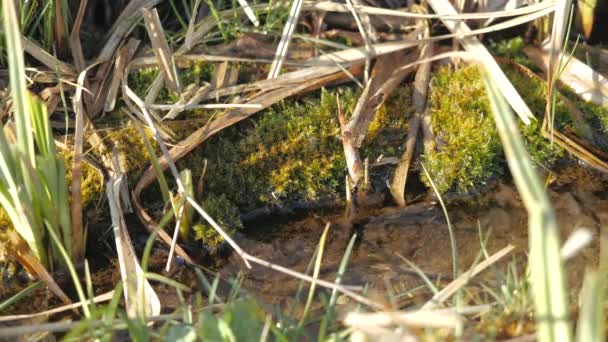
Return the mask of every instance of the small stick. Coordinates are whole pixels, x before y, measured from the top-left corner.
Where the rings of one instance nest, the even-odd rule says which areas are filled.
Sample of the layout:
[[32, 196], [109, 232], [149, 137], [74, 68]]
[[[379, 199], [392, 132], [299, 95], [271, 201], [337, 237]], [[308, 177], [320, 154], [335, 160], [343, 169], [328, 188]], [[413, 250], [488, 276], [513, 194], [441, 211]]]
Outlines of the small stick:
[[187, 204], [183, 203], [182, 204], [179, 210], [178, 217], [176, 223], [173, 237], [165, 269], [166, 272], [169, 272], [171, 268], [171, 263], [174, 253], [177, 242], [178, 235], [186, 205]]
[[369, 158], [365, 158], [364, 163], [364, 185], [366, 189], [369, 187]]

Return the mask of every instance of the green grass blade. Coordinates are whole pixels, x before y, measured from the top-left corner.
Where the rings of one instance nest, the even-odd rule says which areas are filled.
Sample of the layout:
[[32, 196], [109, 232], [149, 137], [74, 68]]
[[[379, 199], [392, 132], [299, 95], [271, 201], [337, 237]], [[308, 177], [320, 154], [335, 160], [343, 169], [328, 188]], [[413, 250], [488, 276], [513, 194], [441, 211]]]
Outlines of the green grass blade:
[[[327, 328], [334, 317], [335, 307], [338, 297], [338, 293], [336, 289], [333, 289], [331, 295], [330, 299], [326, 308], [325, 314], [321, 322], [319, 330], [318, 338], [319, 342], [325, 340]], [[340, 285], [344, 276], [356, 239], [357, 239], [357, 235], [353, 234], [348, 244], [344, 255], [340, 263], [336, 279], [334, 284]]]
[[582, 303], [577, 328], [576, 342], [593, 341], [606, 341], [605, 330], [605, 315], [604, 311], [605, 293], [605, 287], [599, 272], [593, 271], [588, 271], [585, 275], [582, 292]]
[[532, 291], [535, 307], [538, 339], [542, 342], [557, 341], [571, 341], [571, 327], [566, 298], [564, 270], [560, 256], [559, 233], [555, 215], [543, 186], [535, 172], [534, 166], [527, 152], [511, 110], [501, 93], [495, 88], [491, 75], [485, 73], [484, 77], [497, 129], [502, 142], [509, 168], [513, 177], [514, 182], [521, 196], [528, 213], [530, 253], [529, 258], [530, 262]]
[[36, 289], [40, 287], [43, 283], [42, 281], [38, 281], [38, 282], [32, 284], [26, 288], [22, 290], [13, 296], [7, 299], [0, 303], [0, 312], [4, 311], [5, 309], [14, 304], [23, 298], [27, 296]]
[[25, 78], [25, 69], [22, 44], [19, 24], [17, 20], [18, 16], [13, 1], [3, 1], [2, 5], [3, 25], [6, 43], [6, 49], [9, 67], [10, 83], [12, 93], [14, 118], [15, 120], [18, 150], [35, 166], [34, 141], [32, 135], [32, 124], [28, 107], [28, 100], [26, 95], [27, 89]]

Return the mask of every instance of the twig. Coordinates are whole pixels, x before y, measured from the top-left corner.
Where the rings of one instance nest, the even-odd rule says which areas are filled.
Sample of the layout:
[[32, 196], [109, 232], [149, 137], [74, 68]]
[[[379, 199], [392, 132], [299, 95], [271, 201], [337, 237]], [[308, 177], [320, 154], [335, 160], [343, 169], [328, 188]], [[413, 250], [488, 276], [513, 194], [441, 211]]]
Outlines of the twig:
[[144, 8], [141, 10], [144, 18], [146, 28], [156, 56], [165, 81], [165, 84], [169, 90], [179, 92], [181, 91], [181, 87], [175, 64], [160, 21], [157, 10], [155, 9], [149, 10]]
[[513, 245], [509, 245], [488, 258], [476, 265], [468, 271], [463, 273], [440, 291], [430, 300], [422, 306], [422, 309], [429, 310], [443, 303], [465, 285], [473, 278], [493, 264], [495, 263], [515, 249]]
[[280, 72], [281, 68], [286, 56], [290, 41], [298, 21], [302, 7], [303, 0], [293, 0], [292, 5], [287, 22], [284, 28], [282, 36], [276, 51], [275, 57], [271, 65], [269, 74], [267, 78], [272, 79], [278, 76]]
[[[414, 113], [409, 121], [406, 145], [404, 153], [394, 173], [390, 189], [393, 198], [399, 206], [405, 206], [405, 188], [407, 181], [409, 168], [414, 155], [421, 119], [426, 110], [426, 100], [430, 78], [431, 63], [428, 62], [420, 65], [415, 77], [413, 95], [413, 102], [415, 109]], [[433, 53], [433, 47], [432, 43], [428, 43], [422, 46], [420, 55], [421, 59], [426, 59], [432, 57]], [[428, 35], [428, 28], [425, 34]]]

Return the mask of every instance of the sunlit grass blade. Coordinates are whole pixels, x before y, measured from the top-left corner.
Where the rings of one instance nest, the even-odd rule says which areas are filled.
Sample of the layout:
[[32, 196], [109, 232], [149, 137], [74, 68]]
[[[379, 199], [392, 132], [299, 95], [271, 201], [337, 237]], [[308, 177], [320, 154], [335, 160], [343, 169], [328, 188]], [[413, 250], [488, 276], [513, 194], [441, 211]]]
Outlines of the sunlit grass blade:
[[[321, 322], [319, 330], [319, 341], [325, 340], [325, 335], [329, 324], [333, 319], [338, 296], [338, 292], [334, 289], [332, 292], [330, 299], [326, 308], [325, 314]], [[338, 270], [337, 276], [335, 282], [337, 284], [341, 284], [343, 278], [350, 259], [355, 242], [358, 236], [355, 233], [351, 238], [340, 263]]]
[[583, 284], [582, 294], [581, 298], [582, 302], [577, 328], [576, 342], [591, 341], [606, 341], [604, 304], [605, 296], [605, 285], [603, 279], [606, 279], [601, 277], [599, 272], [595, 271], [588, 271], [585, 276]]
[[529, 156], [510, 108], [502, 95], [496, 88], [491, 74], [485, 73], [484, 78], [497, 129], [502, 142], [506, 158], [515, 184], [521, 196], [528, 213], [530, 256], [531, 282], [536, 314], [537, 334], [539, 341], [571, 341], [571, 327], [566, 297], [564, 271], [560, 254], [559, 232], [554, 212], [552, 208], [542, 183], [536, 174], [534, 165]]

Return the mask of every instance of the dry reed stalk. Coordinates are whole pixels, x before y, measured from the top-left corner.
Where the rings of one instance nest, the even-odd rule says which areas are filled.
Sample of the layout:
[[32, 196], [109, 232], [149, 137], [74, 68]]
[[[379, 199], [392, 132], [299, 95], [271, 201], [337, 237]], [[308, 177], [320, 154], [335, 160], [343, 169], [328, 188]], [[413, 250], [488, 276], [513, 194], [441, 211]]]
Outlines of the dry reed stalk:
[[[608, 79], [575, 57], [568, 58], [559, 52], [559, 59], [568, 60], [568, 62], [559, 76], [559, 80], [573, 89], [576, 94], [584, 100], [608, 108]], [[546, 72], [547, 72], [550, 61], [550, 54], [547, 50], [543, 50], [530, 46], [524, 47], [524, 52], [532, 61], [535, 64]]]
[[429, 310], [442, 304], [464, 286], [473, 278], [486, 269], [497, 262], [516, 248], [512, 245], [508, 245], [502, 249], [478, 264], [474, 265], [471, 269], [463, 273], [451, 282], [429, 300], [422, 307], [423, 310]]
[[140, 41], [136, 39], [130, 39], [124, 46], [120, 48], [115, 63], [113, 76], [109, 86], [108, 94], [105, 103], [104, 112], [109, 112], [114, 110], [119, 89], [123, 74], [127, 64], [129, 63], [134, 56], [140, 43]]
[[110, 208], [114, 234], [120, 268], [121, 276], [124, 286], [124, 293], [126, 310], [129, 317], [133, 318], [138, 317], [147, 317], [159, 315], [161, 309], [160, 300], [149, 283], [145, 278], [130, 239], [124, 219], [122, 207], [124, 202], [120, 195], [124, 176], [121, 171], [117, 159], [117, 155], [114, 155], [114, 167], [110, 173], [110, 177], [106, 184], [106, 191]]
[[[418, 135], [421, 119], [426, 113], [426, 100], [430, 79], [431, 63], [427, 62], [419, 66], [415, 77], [413, 95], [414, 113], [409, 121], [407, 139], [404, 153], [394, 173], [390, 189], [393, 198], [399, 206], [405, 206], [405, 189], [410, 165], [415, 153], [416, 142], [418, 139]], [[428, 43], [421, 46], [420, 59], [426, 59], [432, 57], [433, 53], [433, 43]], [[426, 32], [428, 36], [428, 29]]]
[[292, 6], [280, 41], [275, 54], [275, 57], [270, 67], [270, 70], [267, 78], [272, 79], [278, 76], [284, 61], [287, 55], [287, 53], [291, 39], [297, 25], [302, 7], [303, 0], [295, 0], [292, 2]]
[[181, 92], [181, 87], [175, 64], [158, 14], [158, 12], [155, 8], [151, 10], [142, 9], [142, 14], [144, 18], [145, 26], [158, 62], [158, 65], [163, 75], [166, 87], [171, 91]]

